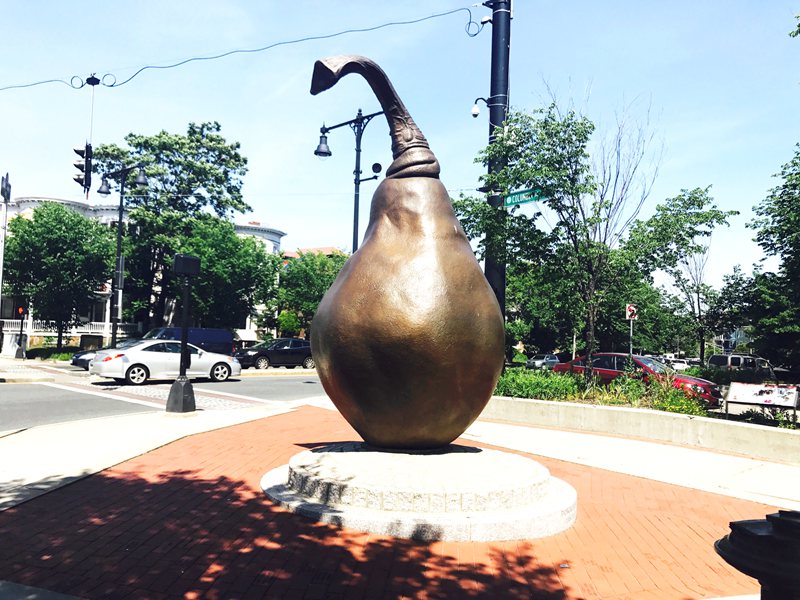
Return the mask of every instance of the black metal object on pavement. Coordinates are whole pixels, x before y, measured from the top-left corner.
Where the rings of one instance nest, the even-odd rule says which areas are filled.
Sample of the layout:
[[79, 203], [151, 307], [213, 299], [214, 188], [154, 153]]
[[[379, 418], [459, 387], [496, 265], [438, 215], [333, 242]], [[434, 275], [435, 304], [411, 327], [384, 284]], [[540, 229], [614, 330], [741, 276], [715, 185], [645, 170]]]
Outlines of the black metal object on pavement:
[[731, 533], [714, 543], [715, 549], [722, 558], [736, 569], [758, 580], [761, 586], [761, 600], [800, 600], [800, 571], [797, 566], [800, 562], [800, 511], [781, 510], [777, 513], [767, 515], [765, 519], [736, 521], [730, 523]]

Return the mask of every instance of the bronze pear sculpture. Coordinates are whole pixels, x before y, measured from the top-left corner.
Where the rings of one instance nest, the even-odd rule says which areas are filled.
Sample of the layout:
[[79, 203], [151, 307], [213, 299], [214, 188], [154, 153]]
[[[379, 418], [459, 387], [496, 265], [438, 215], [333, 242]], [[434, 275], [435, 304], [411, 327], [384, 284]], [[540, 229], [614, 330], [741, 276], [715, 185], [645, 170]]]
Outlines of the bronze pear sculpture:
[[326, 393], [350, 425], [372, 446], [396, 449], [429, 449], [447, 445], [463, 433], [484, 409], [498, 381], [504, 362], [504, 322], [499, 306], [452, 208], [450, 198], [439, 177], [439, 163], [382, 69], [368, 58], [357, 56], [334, 56], [315, 62], [311, 91], [313, 95], [330, 88], [342, 77], [353, 72], [362, 75], [377, 96], [389, 124], [394, 159], [373, 196], [368, 226], [361, 246], [348, 260], [320, 303], [311, 325], [311, 345], [317, 371]]

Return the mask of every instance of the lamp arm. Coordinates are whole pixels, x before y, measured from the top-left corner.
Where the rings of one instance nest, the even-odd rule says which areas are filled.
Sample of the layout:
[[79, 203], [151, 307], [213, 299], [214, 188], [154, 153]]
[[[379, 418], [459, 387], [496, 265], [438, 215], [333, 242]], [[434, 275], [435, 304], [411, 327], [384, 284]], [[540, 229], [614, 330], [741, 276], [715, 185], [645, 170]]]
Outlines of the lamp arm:
[[385, 73], [375, 62], [363, 56], [351, 55], [341, 55], [321, 59], [315, 63], [310, 92], [315, 95], [332, 87], [343, 77], [351, 73], [358, 73], [366, 80], [382, 107], [389, 126], [394, 161], [386, 171], [386, 177], [426, 176], [438, 178], [440, 168], [437, 159], [431, 151], [428, 142], [413, 120]]

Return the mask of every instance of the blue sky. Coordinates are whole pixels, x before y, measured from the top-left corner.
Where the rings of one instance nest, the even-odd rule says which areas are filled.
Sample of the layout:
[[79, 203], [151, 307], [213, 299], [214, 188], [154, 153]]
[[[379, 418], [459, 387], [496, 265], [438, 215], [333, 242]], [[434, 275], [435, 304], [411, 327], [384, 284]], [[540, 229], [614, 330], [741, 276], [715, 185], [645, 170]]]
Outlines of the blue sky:
[[[91, 136], [93, 144], [120, 143], [126, 133], [185, 132], [187, 123], [218, 120], [228, 141], [239, 141], [250, 162], [243, 193], [254, 211], [238, 220], [263, 222], [287, 232], [282, 247], [335, 246], [349, 250], [352, 236], [354, 134], [344, 127], [328, 135], [333, 156], [323, 162], [313, 155], [322, 122], [330, 125], [353, 118], [358, 108], [370, 113], [380, 109], [365, 81], [352, 75], [318, 97], [308, 94], [313, 62], [333, 54], [363, 54], [382, 65], [441, 162], [443, 182], [453, 195], [476, 189], [483, 168], [472, 161], [489, 136], [486, 110], [475, 120], [469, 115], [474, 98], [489, 95], [491, 24], [473, 38], [464, 33], [470, 15], [462, 12], [413, 24], [311, 41], [169, 69], [144, 71], [122, 87], [95, 87], [94, 118], [90, 121], [91, 91], [56, 83], [0, 92], [0, 171], [9, 173], [13, 196], [48, 196], [81, 200], [81, 188], [72, 181], [74, 148]], [[674, 0], [670, 2], [517, 0], [513, 6], [510, 78], [512, 108], [528, 110], [544, 106], [553, 94], [563, 106], [573, 105], [598, 124], [600, 133], [613, 126], [616, 116], [628, 105], [630, 116], [641, 123], [649, 110], [658, 148], [663, 147], [658, 177], [642, 216], [683, 188], [708, 187], [720, 207], [742, 212], [712, 238], [708, 280], [715, 285], [737, 263], [748, 271], [761, 254], [745, 224], [752, 218], [752, 208], [777, 181], [771, 177], [790, 159], [800, 138], [800, 39], [787, 37], [800, 6], [787, 0]], [[109, 73], [122, 82], [143, 65], [164, 65], [185, 59], [422, 17], [459, 8], [470, 8], [474, 22], [491, 13], [487, 8], [450, 0], [389, 2], [371, 0], [271, 2], [207, 0], [91, 2], [49, 1], [4, 3], [0, 86]], [[363, 165], [392, 162], [385, 120], [374, 119], [363, 139]], [[362, 184], [361, 234], [366, 225], [374, 181]], [[96, 182], [90, 201], [101, 202]]]

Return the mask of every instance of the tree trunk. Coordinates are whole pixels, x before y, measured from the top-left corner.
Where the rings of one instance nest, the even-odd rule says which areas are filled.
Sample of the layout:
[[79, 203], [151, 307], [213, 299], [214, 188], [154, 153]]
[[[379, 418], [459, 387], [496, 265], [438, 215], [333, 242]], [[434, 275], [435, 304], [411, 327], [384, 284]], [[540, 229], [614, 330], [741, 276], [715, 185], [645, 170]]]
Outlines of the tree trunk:
[[698, 330], [699, 352], [699, 356], [701, 363], [705, 364], [705, 333], [703, 328], [699, 328]]
[[64, 323], [60, 321], [57, 324], [57, 344], [56, 348], [60, 351], [63, 345], [63, 341]]

